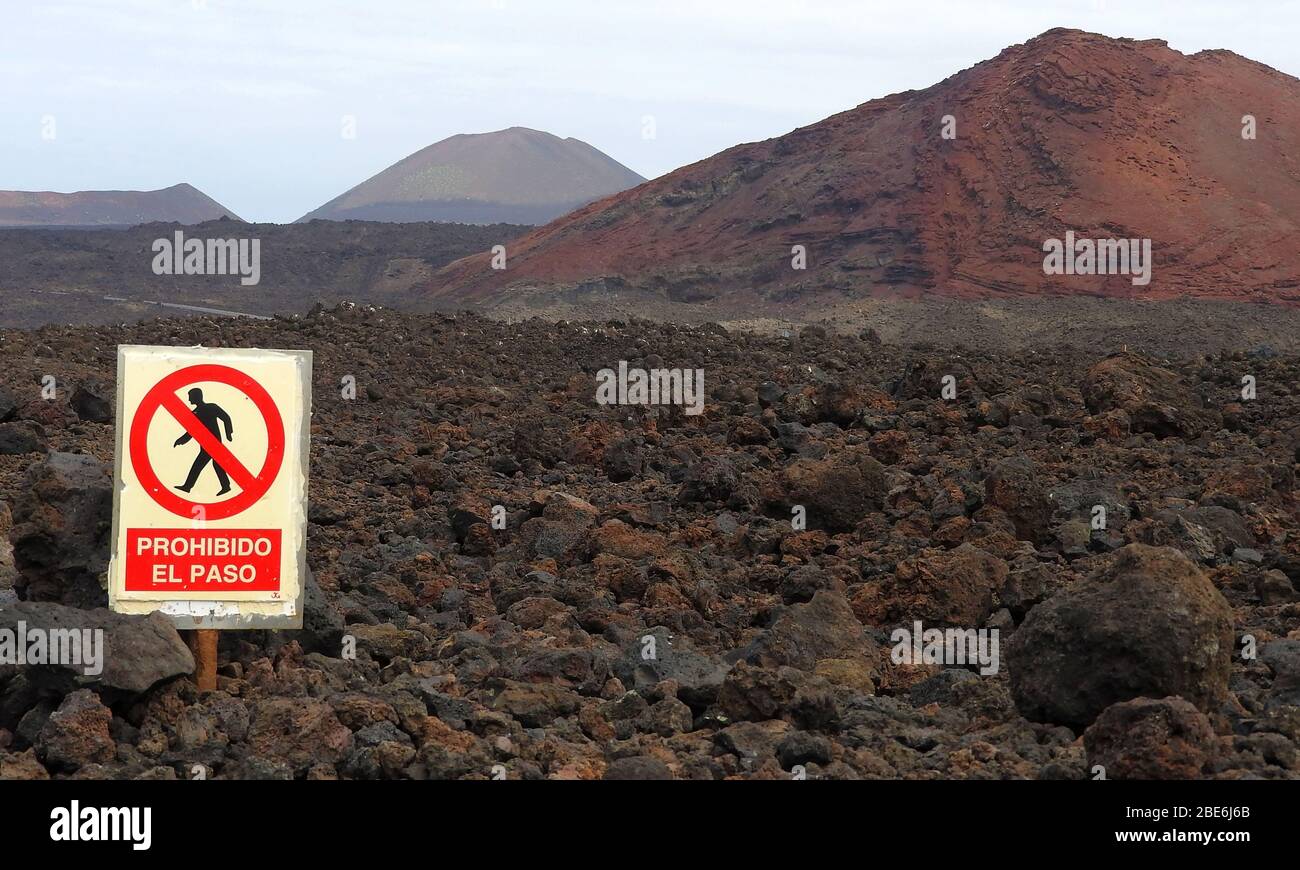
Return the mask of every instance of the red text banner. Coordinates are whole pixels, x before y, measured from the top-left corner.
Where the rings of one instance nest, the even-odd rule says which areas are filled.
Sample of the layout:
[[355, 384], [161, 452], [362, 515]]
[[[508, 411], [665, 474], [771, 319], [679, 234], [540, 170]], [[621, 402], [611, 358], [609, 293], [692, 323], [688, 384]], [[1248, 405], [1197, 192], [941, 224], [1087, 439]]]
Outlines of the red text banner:
[[173, 593], [208, 593], [220, 591], [280, 591], [281, 529], [128, 529], [125, 565], [125, 591], [165, 591]]

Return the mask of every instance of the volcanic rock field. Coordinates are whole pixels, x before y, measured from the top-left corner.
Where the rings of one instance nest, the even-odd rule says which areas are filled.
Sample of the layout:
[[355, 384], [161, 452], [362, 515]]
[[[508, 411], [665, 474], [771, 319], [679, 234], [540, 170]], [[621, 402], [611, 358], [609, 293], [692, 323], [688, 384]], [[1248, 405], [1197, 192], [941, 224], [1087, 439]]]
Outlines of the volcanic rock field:
[[[0, 665], [0, 777], [267, 779], [1074, 779], [1177, 778], [1292, 779], [1300, 776], [1300, 553], [1294, 492], [1300, 433], [1300, 356], [1266, 346], [1157, 355], [1150, 347], [1021, 349], [896, 341], [815, 326], [766, 334], [637, 320], [504, 322], [466, 313], [413, 314], [348, 304], [265, 321], [200, 317], [0, 333], [0, 624], [102, 626], [109, 664], [95, 680], [52, 666]], [[110, 541], [115, 347], [119, 344], [311, 349], [315, 353], [308, 556], [312, 576], [302, 631], [221, 633], [218, 691], [200, 694], [189, 677], [194, 659], [170, 622], [109, 614], [102, 582]], [[596, 403], [597, 373], [623, 361], [633, 368], [702, 369], [705, 410]], [[997, 637], [996, 662], [901, 661], [899, 633], [918, 626]]]

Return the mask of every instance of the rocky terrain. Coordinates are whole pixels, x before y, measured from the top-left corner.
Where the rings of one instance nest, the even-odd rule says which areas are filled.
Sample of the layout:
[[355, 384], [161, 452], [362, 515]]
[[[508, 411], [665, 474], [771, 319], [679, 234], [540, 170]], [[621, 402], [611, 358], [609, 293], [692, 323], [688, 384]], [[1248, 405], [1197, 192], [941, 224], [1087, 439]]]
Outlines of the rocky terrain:
[[[692, 303], [711, 301], [742, 308], [774, 302], [817, 310], [833, 302], [882, 296], [988, 298], [1054, 295], [1162, 299], [1191, 297], [1295, 302], [1300, 299], [1300, 261], [1294, 241], [1300, 224], [1300, 80], [1228, 51], [1180, 54], [1159, 40], [1135, 41], [1058, 28], [929, 87], [877, 99], [780, 137], [736, 147], [574, 212], [511, 244], [508, 269], [494, 271], [483, 254], [450, 265], [419, 291], [422, 299], [496, 304], [525, 290], [648, 293], [664, 300]], [[1044, 244], [1071, 231], [1077, 239], [1149, 239], [1154, 262], [1148, 284], [1135, 285], [1127, 274], [1044, 274]]]
[[[1300, 556], [1294, 478], [1300, 435], [1300, 356], [1264, 348], [1206, 353], [1187, 345], [1179, 358], [1092, 349], [998, 350], [844, 335], [816, 326], [765, 336], [702, 325], [618, 321], [546, 323], [341, 306], [263, 322], [203, 318], [0, 333], [0, 535], [13, 545], [0, 551], [1, 624], [102, 626], [110, 664], [96, 681], [47, 667], [0, 667], [0, 778], [190, 778], [329, 779], [1097, 778], [1300, 778]], [[108, 552], [116, 344], [198, 344], [312, 349], [315, 354], [308, 605], [302, 632], [223, 632], [217, 692], [195, 691], [188, 650], [166, 622], [109, 615], [99, 580]], [[624, 360], [634, 367], [703, 369], [706, 409], [597, 405], [596, 372]], [[999, 631], [999, 667], [897, 661], [893, 633], [918, 621], [927, 627]], [[339, 382], [355, 375], [359, 398], [340, 399]], [[47, 373], [59, 384], [53, 401], [38, 392]]]
[[20, 191], [0, 191], [0, 227], [124, 227], [153, 222], [172, 222], [188, 225], [225, 218], [239, 221], [238, 216], [191, 185], [183, 183], [165, 189], [153, 191], [83, 191], [71, 193]]

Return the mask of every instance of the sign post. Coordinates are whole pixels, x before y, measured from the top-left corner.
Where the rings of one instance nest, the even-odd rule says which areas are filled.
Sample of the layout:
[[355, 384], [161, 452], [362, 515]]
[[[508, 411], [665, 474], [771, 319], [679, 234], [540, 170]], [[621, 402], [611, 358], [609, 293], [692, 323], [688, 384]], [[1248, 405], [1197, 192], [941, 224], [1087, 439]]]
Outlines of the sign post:
[[188, 643], [195, 661], [195, 681], [200, 692], [213, 691], [217, 688], [216, 674], [218, 638], [219, 632], [215, 629], [195, 629], [189, 633]]
[[162, 612], [190, 636], [200, 691], [216, 689], [217, 629], [301, 629], [306, 571], [306, 514], [311, 402], [311, 351], [120, 346], [118, 356], [116, 453], [112, 558], [109, 570], [110, 608], [119, 613]]

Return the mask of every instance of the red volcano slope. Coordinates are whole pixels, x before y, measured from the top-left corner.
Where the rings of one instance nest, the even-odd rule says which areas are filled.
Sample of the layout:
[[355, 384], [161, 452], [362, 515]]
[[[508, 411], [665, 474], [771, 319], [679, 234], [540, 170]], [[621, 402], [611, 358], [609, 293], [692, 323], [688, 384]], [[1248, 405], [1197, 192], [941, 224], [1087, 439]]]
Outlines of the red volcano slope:
[[[493, 272], [490, 253], [451, 263], [420, 291], [428, 302], [482, 302], [522, 287], [634, 287], [685, 301], [713, 298], [740, 303], [817, 299], [815, 294], [1094, 295], [1159, 298], [1195, 296], [1270, 301], [1300, 301], [1300, 80], [1223, 50], [1184, 55], [1157, 40], [1135, 41], [1055, 29], [927, 89], [878, 99], [773, 140], [739, 146], [566, 215], [509, 245], [508, 269]], [[1046, 275], [1043, 242], [1071, 231], [1080, 239], [1151, 239], [1154, 262], [1150, 284], [1136, 286], [1129, 275]], [[807, 269], [791, 268], [794, 245], [806, 246]], [[1254, 117], [1254, 138], [1243, 137], [1245, 115]], [[945, 115], [955, 124], [955, 138], [943, 138]]]

